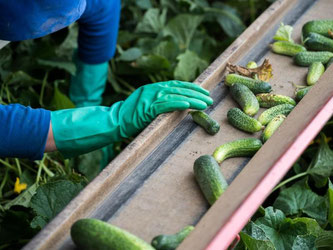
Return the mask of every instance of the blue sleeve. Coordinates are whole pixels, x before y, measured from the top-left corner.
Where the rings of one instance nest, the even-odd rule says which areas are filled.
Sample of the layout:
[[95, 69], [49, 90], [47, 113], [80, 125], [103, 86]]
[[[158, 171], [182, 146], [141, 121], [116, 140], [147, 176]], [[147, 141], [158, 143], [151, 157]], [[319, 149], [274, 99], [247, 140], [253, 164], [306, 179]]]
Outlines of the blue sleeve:
[[121, 4], [120, 0], [86, 0], [86, 8], [83, 14], [78, 21], [79, 25], [78, 52], [79, 59], [85, 63], [90, 64], [97, 64], [105, 62], [111, 59], [114, 55], [116, 47], [120, 15]]
[[10, 157], [27, 158], [33, 160], [37, 160], [42, 158], [44, 152], [48, 134], [50, 121], [50, 111], [43, 109], [34, 109], [17, 104], [11, 104], [9, 105], [0, 105], [0, 157]]

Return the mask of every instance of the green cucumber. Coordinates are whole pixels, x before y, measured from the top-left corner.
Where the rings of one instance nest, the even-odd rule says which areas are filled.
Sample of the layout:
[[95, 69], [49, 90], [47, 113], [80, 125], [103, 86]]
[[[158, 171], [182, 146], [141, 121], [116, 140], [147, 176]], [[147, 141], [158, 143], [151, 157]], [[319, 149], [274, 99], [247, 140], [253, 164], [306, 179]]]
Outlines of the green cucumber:
[[319, 79], [323, 73], [324, 73], [325, 69], [324, 65], [320, 62], [315, 62], [310, 65], [307, 76], [307, 84], [310, 85], [314, 85]]
[[331, 64], [333, 64], [333, 58], [331, 58], [326, 65], [326, 69], [330, 67]]
[[242, 84], [235, 83], [230, 87], [230, 91], [231, 95], [236, 102], [240, 105], [245, 114], [252, 116], [254, 115], [258, 112], [259, 108], [259, 104], [258, 101], [253, 93], [249, 88]]
[[328, 32], [329, 30], [333, 30], [333, 20], [312, 20], [314, 21], [310, 21], [303, 25], [302, 30], [302, 36], [304, 40], [311, 32], [320, 34], [324, 36], [329, 36]]
[[295, 106], [296, 104], [295, 100], [292, 98], [287, 96], [274, 94], [264, 93], [260, 94], [257, 94], [256, 97], [259, 103], [260, 107], [267, 108], [282, 104], [290, 104]]
[[211, 135], [215, 135], [219, 131], [220, 127], [219, 123], [210, 117], [209, 115], [202, 111], [191, 111], [190, 113], [194, 121], [203, 128], [207, 133]]
[[212, 156], [208, 155], [203, 155], [198, 158], [194, 163], [194, 174], [197, 181], [205, 197], [211, 206], [221, 195], [227, 189], [228, 185], [225, 179], [220, 170], [220, 167], [217, 162]]
[[247, 115], [239, 109], [237, 108], [233, 108], [228, 111], [227, 116], [229, 123], [235, 127], [246, 132], [248, 132], [252, 133], [257, 132], [263, 129], [263, 125], [260, 122], [253, 118]]
[[311, 88], [313, 86], [307, 86], [309, 87], [302, 88], [296, 91], [295, 97], [296, 101], [298, 101], [299, 102], [308, 92]]
[[258, 67], [257, 63], [253, 61], [249, 61], [246, 66], [246, 68], [251, 69], [257, 68]]
[[276, 41], [278, 42], [274, 42], [271, 46], [273, 52], [279, 54], [290, 56], [293, 56], [300, 52], [305, 51], [306, 51], [306, 48], [303, 46], [302, 45], [286, 41]]
[[190, 232], [194, 230], [194, 227], [192, 226], [187, 226], [179, 232], [175, 234], [171, 235], [159, 235], [153, 238], [151, 245], [157, 250], [175, 250], [181, 243], [190, 233]]
[[154, 248], [143, 240], [126, 231], [108, 223], [96, 219], [92, 219], [81, 219], [77, 221], [72, 225], [71, 230], [71, 235], [72, 239], [75, 244], [79, 249], [94, 250], [104, 249], [115, 250], [154, 250]]
[[286, 116], [282, 115], [278, 115], [272, 119], [268, 124], [262, 134], [261, 138], [264, 144], [268, 139], [269, 139], [282, 123], [286, 118]]
[[321, 62], [324, 64], [325, 64], [333, 57], [333, 53], [332, 52], [322, 51], [318, 52], [310, 51], [305, 51], [299, 53], [294, 56], [294, 61], [297, 65], [302, 66], [310, 66], [312, 63], [317, 62]]
[[263, 125], [267, 125], [275, 116], [280, 115], [287, 115], [291, 112], [294, 107], [294, 105], [288, 104], [282, 104], [275, 106], [266, 110], [259, 116], [258, 121]]
[[213, 154], [213, 156], [218, 163], [220, 163], [226, 159], [233, 157], [247, 157], [252, 156], [261, 148], [262, 144], [262, 143], [259, 139], [253, 138], [244, 138], [246, 139], [241, 139], [230, 142], [222, 145], [216, 148]]
[[328, 51], [333, 52], [333, 39], [329, 38], [319, 34], [311, 32], [305, 40], [305, 42], [304, 42], [306, 47], [311, 50], [322, 51]]
[[239, 83], [244, 85], [248, 87], [252, 92], [256, 94], [261, 93], [267, 93], [271, 92], [272, 88], [270, 84], [266, 82], [259, 80], [243, 76], [236, 74], [228, 74], [226, 77], [225, 83], [227, 86], [231, 86], [236, 83]]

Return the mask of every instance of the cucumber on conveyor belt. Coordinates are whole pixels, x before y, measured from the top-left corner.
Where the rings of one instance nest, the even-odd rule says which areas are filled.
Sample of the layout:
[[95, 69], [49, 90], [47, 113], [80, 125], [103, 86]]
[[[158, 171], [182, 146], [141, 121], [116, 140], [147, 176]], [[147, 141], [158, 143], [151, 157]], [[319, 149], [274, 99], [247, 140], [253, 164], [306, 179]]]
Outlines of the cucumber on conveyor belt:
[[294, 63], [295, 61], [296, 65], [303, 66], [309, 66], [313, 63], [316, 62], [320, 62], [324, 64], [325, 64], [333, 57], [333, 53], [332, 52], [324, 51], [314, 52], [316, 51], [304, 51], [306, 52], [301, 52], [295, 55], [294, 58]]
[[275, 116], [280, 115], [284, 115], [286, 116], [293, 110], [294, 106], [295, 105], [287, 104], [282, 104], [273, 107], [266, 110], [259, 116], [258, 121], [263, 125], [265, 125], [269, 123]]
[[268, 108], [282, 104], [290, 104], [295, 106], [296, 104], [295, 100], [292, 98], [288, 96], [281, 95], [275, 94], [265, 93], [261, 93], [263, 94], [257, 94], [256, 97], [259, 103], [260, 107], [267, 108]]
[[273, 52], [275, 53], [289, 56], [293, 56], [300, 52], [305, 51], [306, 51], [306, 48], [303, 46], [302, 45], [286, 41], [275, 41], [271, 46]]
[[303, 41], [308, 37], [310, 33], [317, 33], [324, 36], [329, 36], [329, 30], [333, 31], [333, 20], [312, 20], [303, 25], [302, 30]]
[[220, 130], [220, 126], [219, 123], [209, 116], [209, 115], [202, 111], [191, 111], [190, 113], [194, 121], [204, 129], [207, 133], [211, 135], [215, 135]]
[[260, 122], [241, 111], [239, 108], [233, 108], [229, 110], [227, 114], [227, 118], [230, 124], [239, 129], [246, 132], [253, 133], [257, 132], [263, 129], [264, 128], [262, 124]]
[[236, 83], [242, 84], [248, 87], [254, 94], [263, 93], [267, 93], [271, 92], [272, 88], [270, 84], [267, 82], [243, 76], [236, 74], [229, 74], [226, 76], [225, 83], [227, 86], [231, 86]]
[[331, 38], [329, 38], [319, 34], [310, 32], [304, 42], [306, 47], [311, 50], [322, 51], [326, 51], [333, 52], [333, 39]]
[[272, 119], [268, 124], [262, 134], [261, 138], [263, 142], [264, 143], [269, 139], [278, 128], [283, 122], [286, 118], [286, 116], [284, 115], [278, 115]]
[[240, 105], [245, 114], [252, 116], [256, 114], [259, 110], [259, 105], [258, 101], [253, 93], [249, 88], [242, 84], [235, 83], [230, 87], [230, 91], [231, 95], [236, 102]]
[[311, 88], [313, 86], [307, 86], [309, 87], [305, 87], [297, 90], [295, 96], [296, 101], [298, 101], [299, 102], [308, 92]]
[[310, 65], [307, 76], [307, 84], [310, 85], [314, 85], [319, 79], [323, 73], [324, 73], [325, 69], [324, 65], [320, 62], [315, 62]]

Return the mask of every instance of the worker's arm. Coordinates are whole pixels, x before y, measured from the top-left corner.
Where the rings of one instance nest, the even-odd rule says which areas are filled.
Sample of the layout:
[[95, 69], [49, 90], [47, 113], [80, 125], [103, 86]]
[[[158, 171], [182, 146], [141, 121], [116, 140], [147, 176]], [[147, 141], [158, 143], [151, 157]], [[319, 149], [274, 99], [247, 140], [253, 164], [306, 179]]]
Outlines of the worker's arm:
[[45, 152], [52, 152], [57, 150], [53, 134], [52, 124], [51, 121], [50, 121], [48, 134], [45, 148]]

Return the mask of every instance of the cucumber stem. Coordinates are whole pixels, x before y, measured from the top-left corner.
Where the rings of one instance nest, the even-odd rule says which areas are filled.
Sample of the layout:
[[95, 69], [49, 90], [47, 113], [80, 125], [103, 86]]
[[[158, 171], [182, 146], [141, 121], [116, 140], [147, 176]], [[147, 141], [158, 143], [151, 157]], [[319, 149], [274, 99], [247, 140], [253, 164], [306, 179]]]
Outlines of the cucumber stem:
[[290, 182], [294, 180], [307, 175], [308, 173], [309, 172], [304, 172], [293, 176], [278, 184], [271, 192], [272, 193], [281, 187]]

